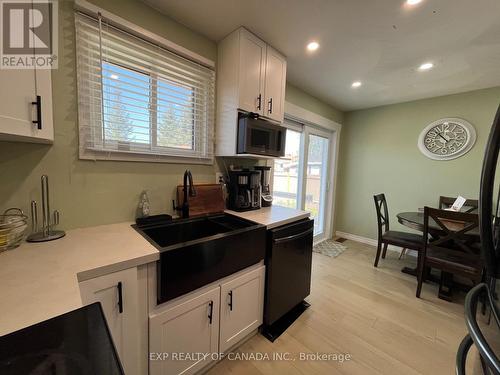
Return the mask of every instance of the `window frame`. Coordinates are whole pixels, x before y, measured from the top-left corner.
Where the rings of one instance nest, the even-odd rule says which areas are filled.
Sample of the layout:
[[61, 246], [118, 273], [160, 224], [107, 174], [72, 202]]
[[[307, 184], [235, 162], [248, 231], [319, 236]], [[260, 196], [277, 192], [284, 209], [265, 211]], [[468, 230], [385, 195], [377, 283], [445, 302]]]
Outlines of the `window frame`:
[[[119, 149], [120, 145], [121, 144], [130, 146], [135, 144], [140, 145], [144, 145], [144, 143], [129, 141], [123, 141], [111, 139], [107, 140], [105, 135], [106, 131], [105, 120], [106, 116], [104, 108], [104, 98], [105, 92], [104, 77], [102, 77], [102, 86], [100, 90], [98, 88], [99, 95], [98, 97], [102, 104], [102, 115], [101, 113], [102, 121], [101, 120], [102, 127], [101, 132], [94, 134], [94, 141], [98, 144], [116, 144], [118, 149], [116, 152], [121, 152]], [[149, 102], [148, 107], [149, 127], [150, 131], [149, 136], [149, 145], [151, 150], [151, 136], [152, 128], [151, 123], [152, 113], [150, 105], [151, 105], [151, 75], [147, 72], [132, 68], [116, 62], [110, 61], [107, 59], [103, 60], [103, 64], [105, 63], [117, 67], [141, 74], [149, 78], [149, 88], [148, 92]], [[114, 149], [107, 150], [105, 147], [101, 150], [104, 152], [115, 151]], [[101, 66], [101, 70], [104, 70], [103, 66]]]
[[[165, 79], [161, 79], [152, 66], [150, 72], [130, 67], [122, 63], [116, 62], [111, 59], [106, 59], [103, 64], [111, 65], [131, 72], [140, 74], [148, 78], [147, 90], [148, 96], [149, 139], [148, 143], [111, 139], [106, 137], [106, 117], [110, 115], [106, 113], [103, 106], [103, 118], [104, 118], [102, 131], [94, 135], [94, 141], [99, 144], [112, 144], [119, 148], [120, 143], [132, 150], [134, 145], [148, 146], [151, 151], [156, 149], [167, 150], [173, 150], [177, 152], [181, 150], [187, 155], [192, 154], [194, 158], [198, 153], [196, 147], [196, 143], [195, 139], [197, 136], [198, 130], [195, 123], [194, 111], [194, 107], [190, 111], [192, 117], [191, 126], [193, 135], [190, 148], [159, 145], [158, 141], [159, 125], [159, 117], [161, 113], [158, 97], [161, 96], [159, 82], [164, 82], [165, 85], [169, 85], [183, 87], [181, 84], [171, 83]], [[102, 88], [99, 92], [99, 100], [105, 103], [105, 94], [107, 85], [103, 82], [109, 78], [103, 78]], [[196, 88], [192, 86], [190, 87], [186, 85], [186, 90], [190, 90], [188, 95], [192, 100], [194, 105], [194, 99], [196, 95]], [[107, 150], [104, 146], [103, 151], [113, 151], [116, 149]], [[105, 69], [103, 65], [102, 69]]]
[[[153, 147], [165, 149], [183, 150], [187, 153], [192, 152], [196, 155], [196, 140], [195, 142], [197, 130], [195, 122], [194, 107], [194, 101], [196, 97], [197, 88], [193, 86], [188, 88], [191, 92], [190, 95], [193, 101], [192, 116], [193, 116], [192, 121], [192, 131], [193, 135], [191, 143], [192, 145], [190, 149], [186, 149], [179, 147], [160, 146], [156, 143], [158, 143], [157, 133], [152, 141]], [[158, 82], [161, 82], [161, 79], [159, 79], [157, 74], [155, 79], [156, 83], [155, 85], [156, 89], [154, 91], [156, 101], [157, 100], [159, 91], [159, 87]], [[158, 132], [158, 116], [160, 113], [158, 110], [158, 105], [156, 105], [156, 109], [155, 113], [154, 120], [156, 127], [155, 131]], [[179, 88], [183, 85], [178, 84]], [[172, 85], [176, 85], [173, 82]]]
[[[83, 122], [88, 124], [90, 135], [86, 136], [84, 146], [80, 145], [79, 149], [80, 159], [128, 161], [141, 161], [170, 163], [203, 164], [213, 165], [215, 158], [214, 152], [215, 112], [215, 92], [216, 78], [214, 62], [152, 33], [99, 8], [77, 0], [76, 12], [96, 20], [98, 16], [103, 16], [103, 21], [123, 32], [142, 39], [146, 43], [152, 43], [167, 51], [201, 65], [211, 70], [213, 76], [200, 88], [194, 85], [190, 87], [193, 104], [191, 108], [193, 135], [191, 141], [191, 148], [163, 146], [158, 144], [158, 118], [161, 112], [158, 97], [161, 90], [159, 82], [176, 85], [176, 82], [169, 82], [168, 78], [163, 78], [155, 71], [155, 67], [150, 65], [150, 71], [144, 71], [113, 60], [109, 58], [103, 59], [102, 63], [106, 62], [115, 66], [149, 76], [148, 104], [149, 120], [149, 143], [129, 141], [123, 142], [116, 140], [106, 142], [115, 142], [112, 149], [95, 145], [105, 145], [105, 128], [104, 123], [105, 113], [101, 106], [101, 114], [87, 114], [79, 117], [79, 123], [83, 117]], [[104, 92], [106, 86], [103, 81], [100, 85], [92, 82], [85, 90], [92, 90], [98, 93], [94, 97], [98, 98], [103, 104]], [[201, 88], [212, 91], [208, 94], [207, 99], [203, 105], [202, 114], [197, 114], [200, 110], [195, 104]], [[92, 122], [99, 121], [102, 125], [99, 130], [92, 128]], [[90, 103], [77, 111], [91, 110], [94, 104]], [[154, 150], [172, 150], [172, 154], [159, 153]], [[125, 150], [119, 150], [119, 143], [126, 144]], [[102, 67], [100, 72], [95, 71], [103, 78]], [[140, 144], [142, 150], [133, 147]], [[201, 125], [197, 126], [195, 121], [200, 121]], [[150, 152], [144, 151], [146, 146]], [[93, 67], [99, 67], [99, 62]], [[179, 87], [184, 86], [179, 82]], [[80, 135], [82, 130], [79, 125]]]

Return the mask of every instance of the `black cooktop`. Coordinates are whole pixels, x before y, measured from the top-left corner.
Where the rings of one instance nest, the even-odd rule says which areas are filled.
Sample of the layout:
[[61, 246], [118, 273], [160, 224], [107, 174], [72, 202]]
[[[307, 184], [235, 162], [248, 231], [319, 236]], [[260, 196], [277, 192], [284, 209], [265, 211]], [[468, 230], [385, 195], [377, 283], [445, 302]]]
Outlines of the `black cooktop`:
[[100, 304], [95, 303], [9, 334], [4, 336], [0, 337], [0, 375], [62, 375], [66, 374], [77, 375], [124, 375], [123, 371], [110, 335]]

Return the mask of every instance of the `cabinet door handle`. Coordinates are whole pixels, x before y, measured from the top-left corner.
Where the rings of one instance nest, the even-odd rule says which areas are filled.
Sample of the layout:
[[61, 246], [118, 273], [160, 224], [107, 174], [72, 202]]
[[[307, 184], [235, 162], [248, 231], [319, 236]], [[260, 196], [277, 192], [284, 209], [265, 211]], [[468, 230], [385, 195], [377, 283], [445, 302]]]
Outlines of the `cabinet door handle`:
[[208, 317], [209, 321], [209, 324], [212, 324], [213, 312], [213, 301], [210, 301], [209, 304], [209, 313]]
[[270, 98], [268, 104], [269, 104], [269, 108], [268, 110], [269, 114], [272, 114], [273, 104], [273, 100], [274, 99]]
[[233, 309], [233, 291], [229, 291], [229, 302], [228, 304], [231, 312]]
[[261, 110], [262, 102], [262, 96], [260, 93], [257, 98], [257, 103], [258, 101], [257, 108], [259, 110]]
[[36, 105], [37, 115], [37, 119], [32, 121], [33, 124], [37, 124], [38, 131], [42, 129], [42, 122], [41, 103], [41, 96], [39, 95], [36, 96], [36, 101], [32, 102], [32, 105]]
[[123, 314], [123, 304], [122, 287], [122, 282], [118, 282], [117, 286], [118, 294], [118, 307], [120, 315], [122, 312]]

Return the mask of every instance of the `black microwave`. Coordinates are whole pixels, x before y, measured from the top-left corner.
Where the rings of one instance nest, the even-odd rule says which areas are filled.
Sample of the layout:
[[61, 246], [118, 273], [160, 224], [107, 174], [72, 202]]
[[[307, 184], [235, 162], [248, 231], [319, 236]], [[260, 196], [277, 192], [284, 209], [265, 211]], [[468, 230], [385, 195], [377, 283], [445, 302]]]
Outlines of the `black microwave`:
[[238, 127], [237, 154], [250, 154], [274, 157], [283, 157], [285, 152], [286, 132], [286, 128], [256, 117], [244, 114], [239, 114], [238, 119]]

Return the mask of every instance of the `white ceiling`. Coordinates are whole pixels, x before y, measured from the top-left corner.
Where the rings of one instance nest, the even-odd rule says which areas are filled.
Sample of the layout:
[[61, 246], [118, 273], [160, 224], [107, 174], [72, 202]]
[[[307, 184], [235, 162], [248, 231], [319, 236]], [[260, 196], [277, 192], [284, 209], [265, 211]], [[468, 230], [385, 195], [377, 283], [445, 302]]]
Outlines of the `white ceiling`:
[[[288, 81], [309, 93], [342, 110], [351, 110], [496, 86], [500, 85], [500, 0], [426, 0], [410, 9], [403, 0], [143, 0], [170, 17], [217, 42], [242, 24], [286, 55], [288, 62]], [[311, 40], [319, 41], [321, 47], [313, 54], [306, 52], [305, 46]], [[417, 72], [418, 65], [431, 60], [436, 66], [428, 72]], [[364, 82], [361, 88], [351, 89], [351, 83], [357, 80]]]

